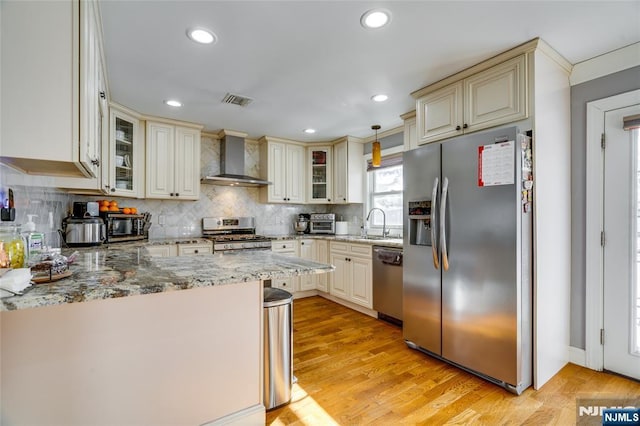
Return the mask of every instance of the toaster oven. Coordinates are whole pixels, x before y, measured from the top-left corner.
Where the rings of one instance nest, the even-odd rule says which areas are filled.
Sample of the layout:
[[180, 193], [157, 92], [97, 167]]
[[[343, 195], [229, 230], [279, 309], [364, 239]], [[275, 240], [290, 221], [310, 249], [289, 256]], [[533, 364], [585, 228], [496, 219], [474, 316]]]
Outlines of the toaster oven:
[[335, 234], [335, 224], [336, 222], [334, 213], [311, 213], [309, 221], [309, 234]]
[[145, 214], [127, 214], [115, 212], [103, 212], [101, 214], [106, 226], [106, 238], [105, 243], [132, 241], [147, 239], [148, 235], [145, 229]]

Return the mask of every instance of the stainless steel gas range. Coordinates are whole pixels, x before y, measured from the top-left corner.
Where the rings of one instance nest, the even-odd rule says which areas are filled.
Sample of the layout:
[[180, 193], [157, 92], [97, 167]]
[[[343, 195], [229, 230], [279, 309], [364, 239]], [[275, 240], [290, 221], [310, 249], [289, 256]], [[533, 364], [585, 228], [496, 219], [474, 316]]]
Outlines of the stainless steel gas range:
[[243, 250], [271, 250], [271, 239], [255, 234], [255, 217], [208, 217], [202, 219], [202, 236], [213, 241], [214, 245], [213, 252], [218, 253], [231, 252]]

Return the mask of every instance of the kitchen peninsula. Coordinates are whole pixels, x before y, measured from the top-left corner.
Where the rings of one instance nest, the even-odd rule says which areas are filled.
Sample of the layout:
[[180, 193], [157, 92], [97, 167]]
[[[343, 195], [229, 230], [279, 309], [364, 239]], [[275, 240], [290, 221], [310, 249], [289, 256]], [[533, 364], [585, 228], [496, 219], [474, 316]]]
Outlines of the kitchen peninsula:
[[264, 421], [261, 391], [262, 371], [262, 280], [332, 271], [332, 266], [263, 251], [168, 258], [151, 258], [142, 245], [133, 245], [124, 249], [84, 249], [71, 268], [72, 276], [62, 281], [28, 288], [24, 295], [0, 299], [1, 355], [1, 424], [204, 424], [218, 420]]

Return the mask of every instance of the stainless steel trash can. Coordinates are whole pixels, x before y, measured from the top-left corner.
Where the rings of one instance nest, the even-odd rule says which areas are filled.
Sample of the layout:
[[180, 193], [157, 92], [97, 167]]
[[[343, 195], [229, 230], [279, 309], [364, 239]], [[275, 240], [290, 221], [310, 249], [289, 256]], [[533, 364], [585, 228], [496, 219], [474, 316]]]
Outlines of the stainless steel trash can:
[[276, 288], [264, 288], [263, 318], [264, 336], [264, 383], [263, 402], [267, 410], [289, 403], [291, 399], [293, 376], [292, 337], [292, 306], [293, 296], [287, 291]]

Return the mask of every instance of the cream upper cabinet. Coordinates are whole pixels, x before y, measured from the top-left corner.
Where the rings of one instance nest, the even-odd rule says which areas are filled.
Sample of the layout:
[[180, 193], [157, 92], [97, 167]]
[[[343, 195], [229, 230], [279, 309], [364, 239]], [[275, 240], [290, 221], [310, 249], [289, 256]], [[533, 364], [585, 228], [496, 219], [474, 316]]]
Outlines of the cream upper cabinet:
[[144, 166], [145, 158], [144, 127], [140, 125], [140, 118], [133, 112], [118, 105], [112, 104], [110, 114], [110, 133], [108, 151], [103, 157], [104, 162], [109, 171], [107, 185], [110, 193], [115, 196], [144, 198]]
[[200, 174], [200, 128], [179, 126], [173, 123], [146, 121], [146, 198], [154, 198], [184, 200], [196, 200], [199, 196]]
[[[102, 58], [100, 18], [97, 3], [92, 1], [31, 2], [19, 1], [2, 3], [0, 39], [12, 41], [3, 43], [1, 70], [1, 138], [3, 142], [0, 152], [0, 161], [24, 172], [43, 175], [99, 178], [103, 120], [109, 116], [102, 106], [108, 96]], [[92, 184], [97, 190], [102, 183], [97, 180]]]
[[418, 142], [420, 144], [429, 142], [457, 135], [462, 133], [463, 121], [463, 83], [459, 82], [427, 94], [416, 101]]
[[331, 146], [313, 146], [307, 148], [307, 203], [328, 203], [332, 202], [333, 192], [333, 178], [332, 174], [333, 154], [333, 150]]
[[363, 197], [364, 170], [363, 147], [364, 145], [347, 137], [333, 145], [334, 172], [333, 187], [333, 199], [332, 203], [338, 204], [353, 203], [363, 203]]
[[403, 136], [404, 140], [404, 151], [408, 151], [414, 149], [418, 147], [417, 138], [416, 114], [414, 110], [410, 112], [402, 115], [401, 117], [404, 121], [404, 132]]
[[507, 123], [514, 122], [528, 117], [527, 80], [527, 56], [523, 54], [463, 79], [433, 90], [428, 87], [418, 92], [424, 93], [416, 100], [416, 119], [417, 143], [422, 144]]
[[271, 185], [265, 186], [260, 189], [260, 201], [268, 203], [305, 203], [305, 155], [306, 151], [303, 145], [264, 136], [260, 141], [260, 163], [261, 177], [271, 182]]

